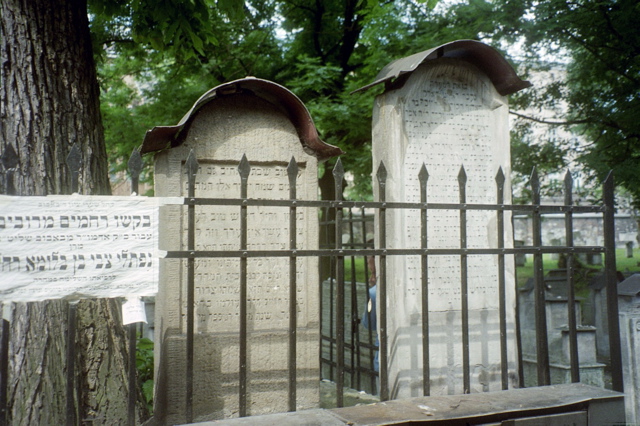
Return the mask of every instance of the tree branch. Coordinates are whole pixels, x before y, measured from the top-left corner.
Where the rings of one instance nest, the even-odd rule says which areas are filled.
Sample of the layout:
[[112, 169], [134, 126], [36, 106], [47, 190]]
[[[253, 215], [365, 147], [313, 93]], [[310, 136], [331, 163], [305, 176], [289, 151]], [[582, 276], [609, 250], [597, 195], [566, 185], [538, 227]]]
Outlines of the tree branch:
[[560, 126], [572, 125], [589, 123], [591, 121], [586, 119], [575, 120], [557, 121], [553, 121], [530, 116], [523, 114], [510, 110], [509, 113], [515, 116], [538, 123], [549, 125]]

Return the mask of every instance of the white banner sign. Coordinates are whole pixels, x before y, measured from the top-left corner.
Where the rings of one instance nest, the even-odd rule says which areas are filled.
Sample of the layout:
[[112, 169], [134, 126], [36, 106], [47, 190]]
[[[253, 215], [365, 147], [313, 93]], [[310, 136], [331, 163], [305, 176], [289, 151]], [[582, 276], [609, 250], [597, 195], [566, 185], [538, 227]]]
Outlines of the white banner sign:
[[152, 296], [157, 292], [158, 274], [158, 199], [136, 196], [127, 197], [68, 195], [70, 196], [24, 197], [0, 196], [0, 301], [36, 301], [51, 299], [109, 298], [123, 296]]

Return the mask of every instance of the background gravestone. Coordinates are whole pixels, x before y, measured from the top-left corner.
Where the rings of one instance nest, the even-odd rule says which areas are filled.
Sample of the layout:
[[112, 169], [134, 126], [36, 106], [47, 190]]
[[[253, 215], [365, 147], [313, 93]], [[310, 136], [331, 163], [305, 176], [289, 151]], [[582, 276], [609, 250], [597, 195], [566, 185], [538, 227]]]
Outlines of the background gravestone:
[[[374, 172], [382, 160], [388, 171], [386, 201], [420, 202], [419, 170], [425, 163], [428, 173], [428, 203], [459, 203], [458, 175], [463, 164], [467, 173], [467, 203], [497, 203], [495, 178], [500, 166], [506, 176], [505, 196], [510, 197], [510, 160], [507, 95], [529, 85], [516, 77], [511, 68], [496, 51], [480, 43], [460, 40], [395, 62], [382, 69], [377, 82], [386, 82], [386, 91], [376, 98], [373, 115], [373, 156]], [[416, 256], [388, 256], [387, 261], [389, 368], [390, 397], [395, 398], [422, 395], [421, 301], [420, 259]], [[431, 395], [463, 393], [460, 275], [460, 256], [429, 256], [429, 272]], [[471, 392], [497, 390], [501, 389], [498, 302], [498, 261], [496, 256], [469, 256], [469, 304]], [[420, 248], [420, 212], [416, 210], [398, 210], [388, 209], [387, 248]], [[428, 214], [428, 248], [460, 248], [459, 215], [457, 211], [430, 210]], [[468, 211], [468, 248], [497, 247], [496, 216], [494, 212]], [[506, 271], [509, 375], [516, 378], [515, 293], [513, 257], [506, 257]], [[510, 216], [505, 215], [505, 244], [513, 248]], [[376, 179], [374, 193], [378, 194]]]
[[628, 424], [637, 424], [640, 420], [640, 358], [638, 354], [640, 354], [640, 274], [635, 274], [618, 284], [619, 321], [620, 327], [620, 333], [625, 401], [626, 420]]
[[[195, 187], [195, 197], [240, 198], [240, 178], [237, 166], [244, 153], [252, 166], [248, 182], [248, 198], [289, 199], [288, 163], [294, 156], [298, 164], [297, 197], [303, 199], [317, 199], [317, 157], [339, 154], [340, 150], [321, 142], [306, 109], [292, 93], [278, 85], [260, 79], [245, 79], [220, 86], [204, 95], [174, 132], [182, 144], [157, 154], [155, 169], [155, 191], [158, 196], [186, 196], [187, 186], [184, 162], [190, 150], [194, 150], [199, 163]], [[197, 259], [195, 263], [195, 314], [194, 421], [238, 416], [239, 294], [239, 259], [220, 258], [216, 259]], [[287, 371], [289, 278], [288, 258], [250, 258], [247, 265], [248, 299], [248, 415], [287, 411], [288, 379]], [[160, 287], [156, 303], [156, 418], [171, 424], [184, 421], [185, 409], [186, 343], [186, 261], [166, 258], [161, 265]], [[319, 403], [318, 325], [318, 266], [316, 258], [306, 257], [297, 260], [297, 338], [297, 409], [317, 407]], [[196, 250], [238, 250], [240, 246], [240, 206], [207, 206], [196, 208]], [[289, 209], [274, 207], [248, 207], [248, 250], [280, 250], [289, 248]], [[166, 206], [161, 213], [160, 248], [164, 250], [186, 250], [187, 220], [186, 207]], [[318, 218], [315, 211], [299, 208], [297, 214], [297, 248], [318, 249]], [[145, 145], [149, 151], [160, 145], [164, 128], [155, 128], [159, 142], [148, 134]]]

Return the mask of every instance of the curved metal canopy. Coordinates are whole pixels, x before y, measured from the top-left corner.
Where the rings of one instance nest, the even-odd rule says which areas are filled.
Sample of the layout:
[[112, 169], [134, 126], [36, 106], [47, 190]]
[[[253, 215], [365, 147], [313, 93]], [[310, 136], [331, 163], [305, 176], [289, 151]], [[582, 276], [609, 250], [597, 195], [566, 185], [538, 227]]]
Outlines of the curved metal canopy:
[[353, 93], [363, 91], [381, 83], [390, 83], [397, 78], [414, 71], [423, 63], [441, 58], [458, 58], [472, 63], [485, 73], [490, 79], [499, 93], [505, 96], [531, 86], [530, 82], [521, 80], [516, 74], [513, 68], [500, 53], [488, 45], [472, 40], [458, 40], [394, 61], [384, 67], [377, 75], [375, 81], [354, 91]]
[[327, 144], [321, 140], [311, 117], [307, 109], [300, 99], [287, 89], [273, 82], [252, 77], [248, 77], [220, 85], [208, 91], [197, 100], [187, 114], [174, 126], [157, 126], [147, 132], [140, 151], [142, 154], [161, 150], [165, 148], [179, 146], [182, 142], [180, 137], [183, 129], [187, 128], [190, 123], [199, 110], [206, 104], [220, 98], [240, 94], [250, 94], [265, 100], [281, 111], [289, 118], [296, 129], [305, 152], [316, 157], [321, 161], [325, 160], [343, 153], [341, 149], [335, 146]]

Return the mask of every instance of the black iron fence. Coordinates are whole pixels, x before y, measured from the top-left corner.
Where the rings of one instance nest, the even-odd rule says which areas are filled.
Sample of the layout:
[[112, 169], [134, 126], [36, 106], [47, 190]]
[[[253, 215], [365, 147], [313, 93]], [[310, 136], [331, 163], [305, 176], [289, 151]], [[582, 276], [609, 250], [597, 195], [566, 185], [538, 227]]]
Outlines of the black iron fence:
[[[492, 204], [469, 204], [466, 199], [466, 176], [462, 168], [459, 180], [459, 203], [431, 203], [427, 196], [428, 173], [424, 166], [420, 172], [421, 200], [415, 203], [386, 201], [386, 169], [381, 163], [377, 175], [379, 192], [371, 203], [342, 200], [344, 171], [339, 159], [334, 169], [336, 200], [301, 200], [296, 197], [297, 162], [292, 158], [288, 168], [290, 198], [282, 200], [248, 198], [247, 191], [251, 170], [250, 162], [243, 156], [238, 167], [240, 186], [238, 198], [203, 198], [196, 195], [194, 182], [199, 166], [192, 152], [184, 164], [188, 179], [188, 195], [182, 201], [187, 210], [188, 229], [187, 248], [166, 252], [166, 258], [187, 259], [187, 343], [186, 357], [185, 422], [193, 421], [194, 351], [194, 276], [195, 260], [201, 258], [239, 258], [239, 324], [238, 393], [240, 416], [247, 416], [248, 361], [247, 302], [247, 260], [254, 258], [289, 258], [289, 340], [288, 345], [289, 411], [296, 411], [297, 274], [296, 259], [307, 257], [329, 258], [332, 265], [326, 286], [320, 283], [322, 306], [322, 324], [330, 324], [321, 331], [320, 362], [328, 377], [335, 382], [336, 406], [344, 406], [344, 386], [372, 389], [377, 374], [372, 367], [372, 359], [377, 348], [380, 352], [380, 400], [390, 399], [387, 364], [389, 352], [387, 321], [387, 257], [392, 256], [420, 256], [421, 274], [423, 394], [430, 395], [429, 340], [429, 258], [436, 256], [455, 256], [459, 258], [462, 323], [463, 387], [466, 393], [470, 388], [467, 257], [472, 256], [489, 256], [497, 258], [499, 267], [497, 286], [499, 297], [501, 372], [502, 389], [508, 388], [507, 360], [505, 257], [526, 254], [533, 255], [535, 275], [535, 313], [537, 336], [537, 369], [539, 386], [550, 385], [549, 347], [546, 340], [547, 332], [542, 256], [551, 253], [566, 254], [569, 307], [575, 306], [574, 281], [571, 267], [574, 257], [582, 253], [604, 253], [605, 261], [612, 381], [613, 390], [622, 391], [622, 376], [616, 283], [613, 180], [610, 175], [604, 183], [604, 197], [602, 206], [576, 206], [571, 202], [572, 184], [569, 175], [565, 182], [565, 204], [560, 206], [542, 205], [540, 201], [540, 186], [535, 171], [531, 178], [533, 201], [530, 205], [504, 204], [505, 177], [500, 170], [496, 177], [496, 201]], [[238, 209], [240, 238], [237, 250], [196, 250], [195, 212], [200, 206], [234, 206]], [[248, 210], [258, 206], [280, 207], [289, 211], [289, 248], [281, 250], [251, 250], [247, 248]], [[364, 270], [364, 282], [359, 285], [355, 275], [356, 260], [375, 256], [379, 262], [378, 283], [379, 314], [378, 318], [379, 348], [375, 347], [374, 332], [363, 335], [357, 328], [369, 295], [367, 289], [368, 271]], [[386, 232], [387, 212], [393, 209], [411, 209], [420, 211], [421, 244], [419, 248], [388, 248]], [[333, 245], [312, 249], [298, 249], [296, 222], [298, 209], [333, 212], [324, 224], [335, 232]], [[451, 249], [431, 248], [426, 234], [431, 210], [446, 210], [458, 212], [460, 232], [459, 248]], [[469, 248], [466, 243], [467, 215], [468, 211], [485, 211], [495, 214], [497, 225], [497, 247]], [[573, 246], [572, 214], [594, 212], [601, 214], [604, 222], [604, 246]], [[533, 246], [509, 247], [505, 243], [505, 213], [529, 213], [533, 219]], [[562, 246], [542, 246], [541, 217], [543, 213], [564, 213], [566, 222], [566, 244]], [[2, 415], [6, 416], [8, 326], [4, 320], [0, 352], [0, 400]], [[575, 310], [570, 307], [568, 313], [571, 348], [571, 377], [573, 382], [580, 381]], [[376, 212], [378, 240], [374, 247], [368, 239], [366, 229], [359, 237], [343, 242], [343, 231], [359, 224], [365, 229], [373, 223], [365, 211]], [[68, 371], [69, 412], [73, 411], [74, 356], [70, 353]], [[134, 359], [130, 363], [130, 390], [136, 387]], [[130, 326], [130, 354], [135, 354], [135, 326]], [[134, 423], [135, 392], [131, 392], [129, 418]], [[70, 307], [70, 338], [73, 339], [74, 310]], [[132, 181], [136, 182], [139, 169], [133, 159]], [[69, 351], [73, 351], [73, 341], [68, 341]], [[347, 280], [346, 267], [352, 274]]]

